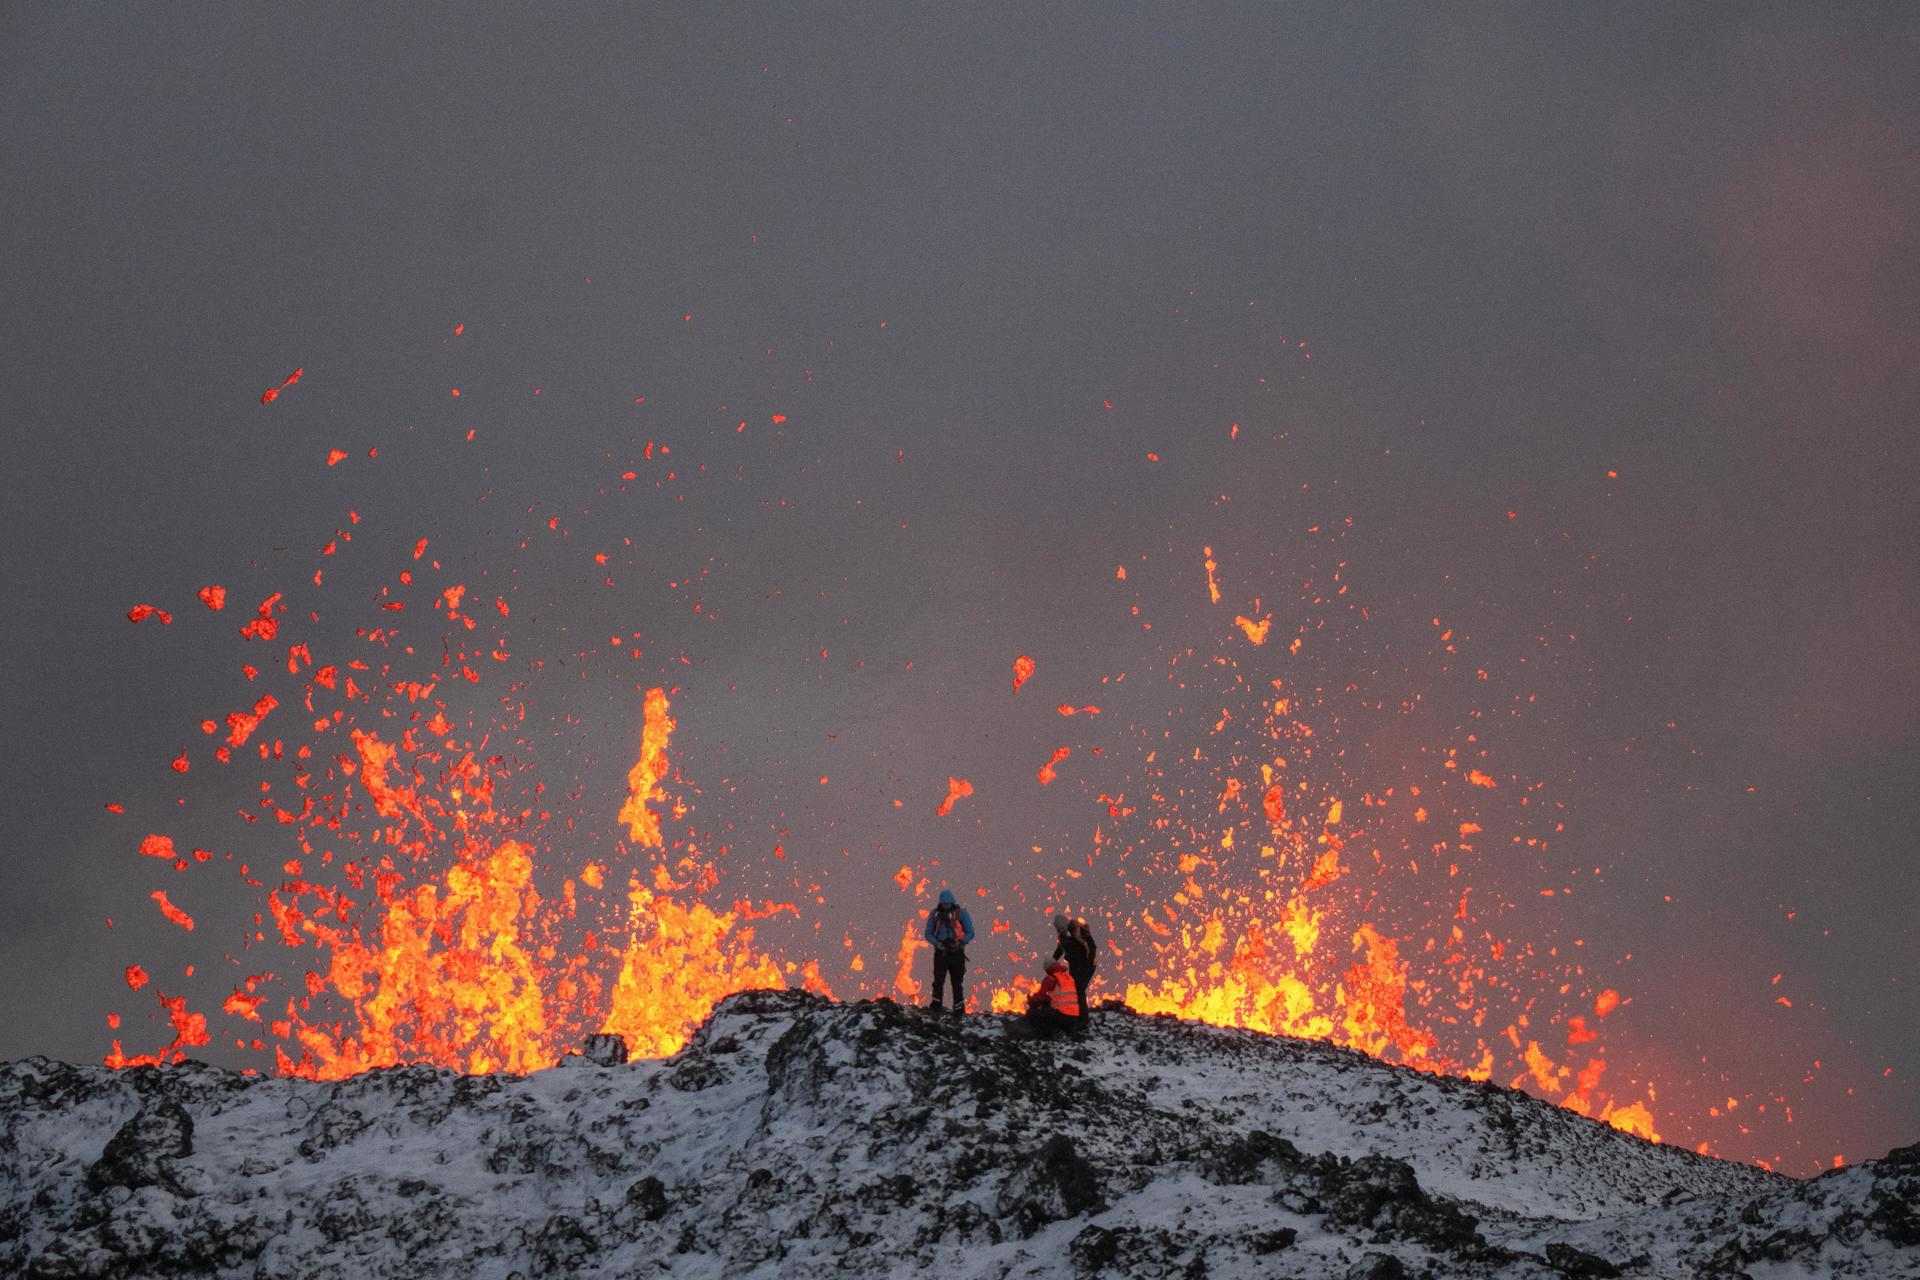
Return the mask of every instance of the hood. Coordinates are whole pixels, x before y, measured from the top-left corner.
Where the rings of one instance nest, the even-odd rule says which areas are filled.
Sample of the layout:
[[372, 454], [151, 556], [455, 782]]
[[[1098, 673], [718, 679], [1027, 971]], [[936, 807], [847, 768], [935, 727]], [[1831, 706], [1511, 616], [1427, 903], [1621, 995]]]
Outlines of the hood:
[[938, 906], [957, 906], [957, 900], [953, 892], [949, 889], [943, 889], [939, 892], [938, 899]]

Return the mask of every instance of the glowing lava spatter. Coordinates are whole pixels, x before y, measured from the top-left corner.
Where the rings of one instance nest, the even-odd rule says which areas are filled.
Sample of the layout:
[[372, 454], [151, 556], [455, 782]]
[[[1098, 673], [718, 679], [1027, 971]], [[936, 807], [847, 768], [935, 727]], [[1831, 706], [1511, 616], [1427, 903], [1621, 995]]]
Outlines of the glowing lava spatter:
[[304, 368], [297, 368], [277, 385], [271, 386], [262, 392], [260, 399], [261, 405], [270, 405], [279, 398], [283, 391], [298, 383], [304, 375]]
[[[429, 582], [428, 539], [408, 530], [406, 555], [349, 649], [329, 645], [313, 611], [269, 594], [242, 626], [248, 692], [203, 721], [217, 765], [259, 770], [240, 877], [265, 900], [247, 944], [285, 952], [237, 991], [226, 980], [213, 998], [240, 1047], [285, 1073], [329, 1077], [414, 1061], [474, 1072], [536, 1070], [598, 1029], [623, 1034], [638, 1054], [670, 1054], [720, 997], [761, 985], [917, 998], [924, 953], [915, 919], [825, 920], [848, 954], [767, 945], [773, 913], [832, 912], [827, 893], [800, 873], [790, 903], [724, 905], [712, 895], [744, 854], [694, 831], [685, 759], [702, 717], [663, 674], [640, 696], [640, 745], [624, 775], [593, 791], [544, 770], [526, 735], [526, 684], [543, 680], [545, 655], [510, 663], [507, 597], [474, 611], [465, 586]], [[1398, 775], [1353, 777], [1335, 710], [1345, 672], [1300, 681], [1303, 639], [1338, 653], [1350, 608], [1337, 569], [1293, 607], [1252, 596], [1250, 616], [1208, 607], [1205, 636], [1163, 651], [1169, 702], [1162, 724], [1136, 709], [1143, 681], [1060, 688], [1041, 706], [998, 700], [993, 716], [1032, 712], [1045, 734], [1016, 744], [1026, 794], [1073, 810], [1087, 838], [1047, 879], [1051, 903], [1022, 898], [1029, 862], [990, 887], [991, 930], [1023, 970], [1035, 945], [1023, 928], [1072, 903], [1095, 920], [1106, 946], [1096, 998], [1120, 994], [1134, 1009], [1335, 1041], [1420, 1068], [1509, 1081], [1651, 1137], [1650, 1105], [1599, 1053], [1599, 1023], [1623, 1003], [1610, 988], [1592, 999], [1581, 974], [1502, 933], [1474, 877], [1479, 843], [1534, 836], [1487, 806], [1529, 799], [1529, 785], [1479, 751], [1439, 748]], [[108, 1056], [117, 1066], [177, 1059], [213, 1034], [166, 975], [131, 966], [125, 985], [156, 1000], [172, 1038], [152, 1054]], [[201, 875], [197, 831], [174, 841], [154, 834], [136, 847], [153, 875]], [[906, 860], [899, 888], [920, 897], [933, 876], [924, 850], [887, 849], [871, 879]], [[951, 775], [934, 814], [949, 819], [974, 782]], [[1203, 547], [1207, 606], [1223, 601], [1214, 542]], [[1233, 592], [1251, 575], [1250, 556], [1221, 542]], [[1177, 549], [1180, 599], [1196, 597], [1189, 543]], [[962, 818], [1011, 802], [979, 772], [983, 790]], [[207, 587], [196, 620], [212, 626], [226, 590]], [[573, 827], [618, 815], [616, 831], [590, 842]], [[990, 994], [994, 1008], [1017, 1008], [1024, 994], [1011, 982]], [[804, 841], [782, 833], [774, 857], [802, 862]], [[1132, 596], [1151, 574], [1116, 567], [1112, 577]], [[1035, 676], [1032, 657], [1012, 661], [1012, 693]], [[163, 889], [152, 900], [183, 928], [194, 926]], [[1068, 661], [1049, 657], [1049, 683], [1072, 684]], [[938, 777], [917, 777], [915, 809], [937, 793]], [[356, 515], [321, 554], [346, 554]], [[638, 652], [637, 632], [622, 624], [612, 649]], [[564, 537], [558, 517], [540, 512], [544, 533]], [[1277, 614], [1291, 644], [1267, 642]], [[1579, 1016], [1558, 1018], [1555, 986]], [[690, 726], [676, 746], [676, 705]]]
[[659, 848], [663, 842], [659, 818], [647, 807], [657, 794], [667, 767], [667, 746], [675, 724], [668, 711], [668, 703], [664, 690], [654, 687], [645, 694], [642, 742], [640, 753], [628, 776], [629, 794], [618, 818], [627, 826], [630, 838], [646, 848]]
[[970, 780], [951, 776], [947, 780], [946, 794], [936, 807], [936, 816], [944, 817], [950, 815], [959, 800], [974, 794], [974, 786]]
[[[542, 866], [564, 871], [525, 829], [530, 811], [499, 804], [516, 779], [510, 763], [484, 746], [496, 729], [461, 724], [439, 681], [471, 686], [508, 646], [499, 636], [448, 649], [439, 672], [424, 681], [366, 661], [317, 661], [310, 641], [282, 638], [277, 593], [245, 628], [246, 640], [283, 642], [311, 741], [260, 740], [283, 701], [269, 692], [227, 717], [223, 760], [293, 761], [294, 808], [266, 794], [263, 807], [300, 847], [266, 897], [274, 937], [308, 961], [292, 993], [262, 979], [221, 1002], [221, 1012], [246, 1026], [239, 1043], [270, 1051], [279, 1072], [328, 1078], [413, 1061], [472, 1071], [529, 1071], [548, 1064], [592, 1030], [617, 1031], [641, 1054], [672, 1053], [717, 1000], [739, 989], [795, 984], [830, 993], [819, 957], [788, 960], [758, 944], [752, 917], [795, 906], [724, 910], [705, 901], [720, 873], [691, 839], [670, 840], [669, 749], [677, 724], [664, 686], [644, 691], [639, 745], [617, 816], [629, 843], [624, 892], [599, 893], [609, 880], [599, 858], [581, 858], [577, 876], [542, 888]], [[1607, 1097], [1599, 1056], [1577, 1068], [1552, 1061], [1521, 1015], [1493, 1023], [1501, 941], [1450, 911], [1446, 935], [1410, 952], [1410, 935], [1367, 913], [1357, 884], [1392, 871], [1374, 837], [1314, 777], [1315, 734], [1300, 703], [1277, 679], [1253, 680], [1231, 658], [1182, 655], [1171, 670], [1206, 674], [1208, 718], [1167, 736], [1215, 746], [1147, 752], [1138, 801], [1103, 796], [1094, 848], [1134, 886], [1132, 914], [1105, 918], [1111, 986], [1135, 1009], [1335, 1041], [1425, 1069], [1488, 1077], [1502, 1055], [1515, 1059], [1511, 1078], [1575, 1108], [1652, 1137], [1646, 1103]], [[160, 996], [174, 1039], [152, 1055], [110, 1054], [117, 1063], [164, 1061], [206, 1041], [206, 1020], [177, 995]], [[1379, 820], [1422, 821], [1437, 797], [1414, 788], [1362, 794], [1359, 811]], [[890, 990], [907, 999], [919, 994], [917, 924], [905, 922]], [[435, 592], [456, 635], [473, 630], [456, 589]], [[139, 852], [184, 868], [169, 837], [150, 835]], [[870, 993], [889, 976], [867, 973], [856, 952], [845, 983]], [[946, 817], [975, 787], [955, 775], [936, 811]], [[1074, 748], [1059, 744], [1036, 775], [1044, 788]], [[1461, 770], [1470, 793], [1498, 790], [1490, 773]], [[1021, 993], [1010, 985], [990, 996], [995, 1008], [1016, 1008]], [[192, 921], [159, 891], [154, 901], [184, 928]], [[1594, 1038], [1584, 1022], [1570, 1028], [1569, 1046]], [[1060, 714], [1096, 716], [1100, 708], [1062, 703]], [[1597, 1018], [1619, 1003], [1611, 991], [1596, 999]], [[1480, 1030], [1463, 1056], [1458, 1028]]]

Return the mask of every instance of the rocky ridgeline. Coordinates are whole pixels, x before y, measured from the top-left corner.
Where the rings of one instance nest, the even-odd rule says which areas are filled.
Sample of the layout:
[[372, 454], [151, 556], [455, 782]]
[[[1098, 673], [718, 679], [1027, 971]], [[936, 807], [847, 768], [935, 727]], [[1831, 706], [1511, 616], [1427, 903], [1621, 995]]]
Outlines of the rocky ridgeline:
[[677, 1057], [630, 1064], [619, 1040], [600, 1036], [556, 1069], [523, 1078], [397, 1067], [330, 1084], [248, 1077], [198, 1064], [117, 1072], [30, 1059], [0, 1067], [0, 1274], [34, 1277], [461, 1277], [628, 1276], [1252, 1277], [1679, 1277], [1920, 1276], [1920, 1147], [1803, 1182], [1643, 1142], [1506, 1089], [1408, 1072], [1326, 1045], [1101, 1010], [1084, 1040], [1028, 1041], [1001, 1018], [951, 1019], [881, 1001], [842, 1006], [791, 991], [729, 998]]

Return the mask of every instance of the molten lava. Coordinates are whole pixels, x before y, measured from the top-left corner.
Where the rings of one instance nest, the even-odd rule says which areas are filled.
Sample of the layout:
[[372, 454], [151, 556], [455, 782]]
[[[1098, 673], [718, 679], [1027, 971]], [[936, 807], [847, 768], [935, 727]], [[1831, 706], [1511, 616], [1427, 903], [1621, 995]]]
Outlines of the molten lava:
[[647, 806], [657, 795], [667, 767], [667, 745], [676, 724], [668, 713], [668, 702], [663, 689], [653, 688], [645, 694], [642, 740], [640, 753], [628, 776], [629, 794], [618, 818], [626, 825], [630, 838], [644, 847], [657, 849], [663, 844], [659, 818]]
[[[230, 1022], [236, 1044], [271, 1054], [275, 1070], [331, 1078], [403, 1062], [470, 1072], [538, 1070], [597, 1030], [624, 1035], [635, 1052], [667, 1055], [721, 997], [774, 985], [850, 995], [920, 997], [921, 919], [898, 894], [924, 899], [958, 864], [949, 850], [887, 847], [881, 835], [856, 893], [901, 904], [877, 914], [829, 906], [828, 870], [794, 871], [790, 902], [721, 901], [722, 875], [751, 874], [746, 823], [684, 776], [699, 706], [665, 678], [639, 691], [639, 745], [610, 762], [625, 772], [590, 785], [551, 774], [528, 730], [528, 686], [554, 681], [567, 654], [518, 656], [504, 628], [527, 614], [490, 590], [429, 581], [428, 539], [406, 531], [405, 554], [355, 630], [351, 650], [319, 629], [317, 611], [270, 593], [237, 630], [223, 615], [227, 589], [209, 585], [191, 620], [246, 650], [246, 692], [200, 722], [215, 763], [248, 776], [247, 858], [237, 868], [262, 905], [244, 946], [280, 949], [285, 962], [230, 968], [207, 1004]], [[1132, 1009], [1327, 1040], [1432, 1072], [1504, 1079], [1642, 1136], [1654, 1137], [1651, 1087], [1612, 1077], [1600, 1026], [1628, 1002], [1499, 928], [1497, 894], [1475, 878], [1485, 846], [1539, 841], [1528, 781], [1478, 746], [1420, 746], [1405, 778], [1349, 777], [1332, 679], [1302, 679], [1302, 644], [1337, 649], [1353, 616], [1336, 568], [1293, 608], [1252, 596], [1251, 611], [1205, 610], [1210, 632], [1165, 659], [1166, 724], [1148, 724], [1136, 709], [1155, 672], [1079, 677], [1050, 657], [1047, 705], [998, 700], [990, 712], [1039, 786], [981, 787], [965, 827], [1017, 791], [1072, 812], [1084, 826], [1069, 857], [1037, 844], [1007, 864], [1007, 878], [966, 890], [983, 899], [978, 963], [1030, 976], [1051, 938], [1026, 935], [1059, 906], [1093, 919], [1103, 942], [1095, 999], [1120, 994]], [[147, 992], [170, 1035], [162, 1048], [131, 1056], [115, 1041], [106, 1060], [115, 1066], [182, 1058], [211, 1041], [208, 1017], [189, 1008], [170, 975], [133, 964], [122, 971], [129, 992]], [[206, 876], [216, 839], [191, 831], [174, 837], [130, 828], [128, 860], [158, 876]], [[808, 860], [785, 809], [765, 840], [782, 875]], [[642, 632], [596, 628], [594, 646], [637, 661]], [[969, 777], [946, 775], [938, 818], [977, 793]], [[1202, 547], [1207, 606], [1225, 596], [1212, 544]], [[1191, 542], [1178, 551], [1178, 594], [1196, 597]], [[170, 888], [152, 891], [161, 916], [194, 930]], [[350, 514], [320, 555], [347, 555], [359, 517]], [[540, 510], [532, 536], [565, 541], [559, 516]], [[988, 991], [994, 1008], [1018, 1008], [1019, 979]], [[941, 775], [913, 775], [901, 793], [932, 798]], [[1035, 677], [1030, 656], [1013, 660], [1011, 693]], [[1222, 543], [1235, 591], [1250, 559]], [[1114, 566], [1130, 597], [1150, 573]], [[612, 588], [615, 568], [596, 552], [589, 572]], [[198, 787], [214, 767], [174, 770]], [[1036, 871], [1052, 902], [1025, 895]], [[173, 622], [153, 604], [127, 616]]]

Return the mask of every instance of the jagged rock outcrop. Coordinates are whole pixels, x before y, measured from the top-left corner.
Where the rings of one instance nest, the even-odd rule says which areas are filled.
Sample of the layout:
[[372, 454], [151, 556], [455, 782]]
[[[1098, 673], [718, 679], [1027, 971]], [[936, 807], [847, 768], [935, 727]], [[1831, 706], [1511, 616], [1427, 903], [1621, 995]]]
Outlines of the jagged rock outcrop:
[[87, 1169], [87, 1186], [97, 1192], [113, 1185], [135, 1190], [156, 1185], [179, 1197], [194, 1194], [181, 1184], [173, 1169], [172, 1158], [192, 1155], [193, 1122], [184, 1109], [176, 1103], [162, 1098], [145, 1106], [112, 1136], [98, 1160]]
[[758, 992], [728, 999], [674, 1059], [629, 1062], [618, 1039], [597, 1037], [555, 1069], [521, 1078], [395, 1067], [332, 1084], [246, 1077], [197, 1064], [117, 1073], [32, 1059], [0, 1066], [0, 1274], [97, 1280], [174, 1276], [402, 1277], [940, 1275], [945, 1279], [1081, 1276], [1549, 1280], [1571, 1277], [1801, 1274], [1885, 1278], [1920, 1275], [1920, 1147], [1803, 1182], [1646, 1143], [1505, 1089], [1404, 1071], [1325, 1045], [1100, 1010], [1087, 1037], [1052, 1041], [1008, 1037], [1005, 1019], [937, 1017], [882, 1001], [840, 1005], [795, 992]]
[[1610, 1280], [1621, 1275], [1620, 1268], [1606, 1259], [1564, 1243], [1554, 1242], [1546, 1246], [1545, 1255], [1548, 1265], [1567, 1276], [1600, 1280]]

